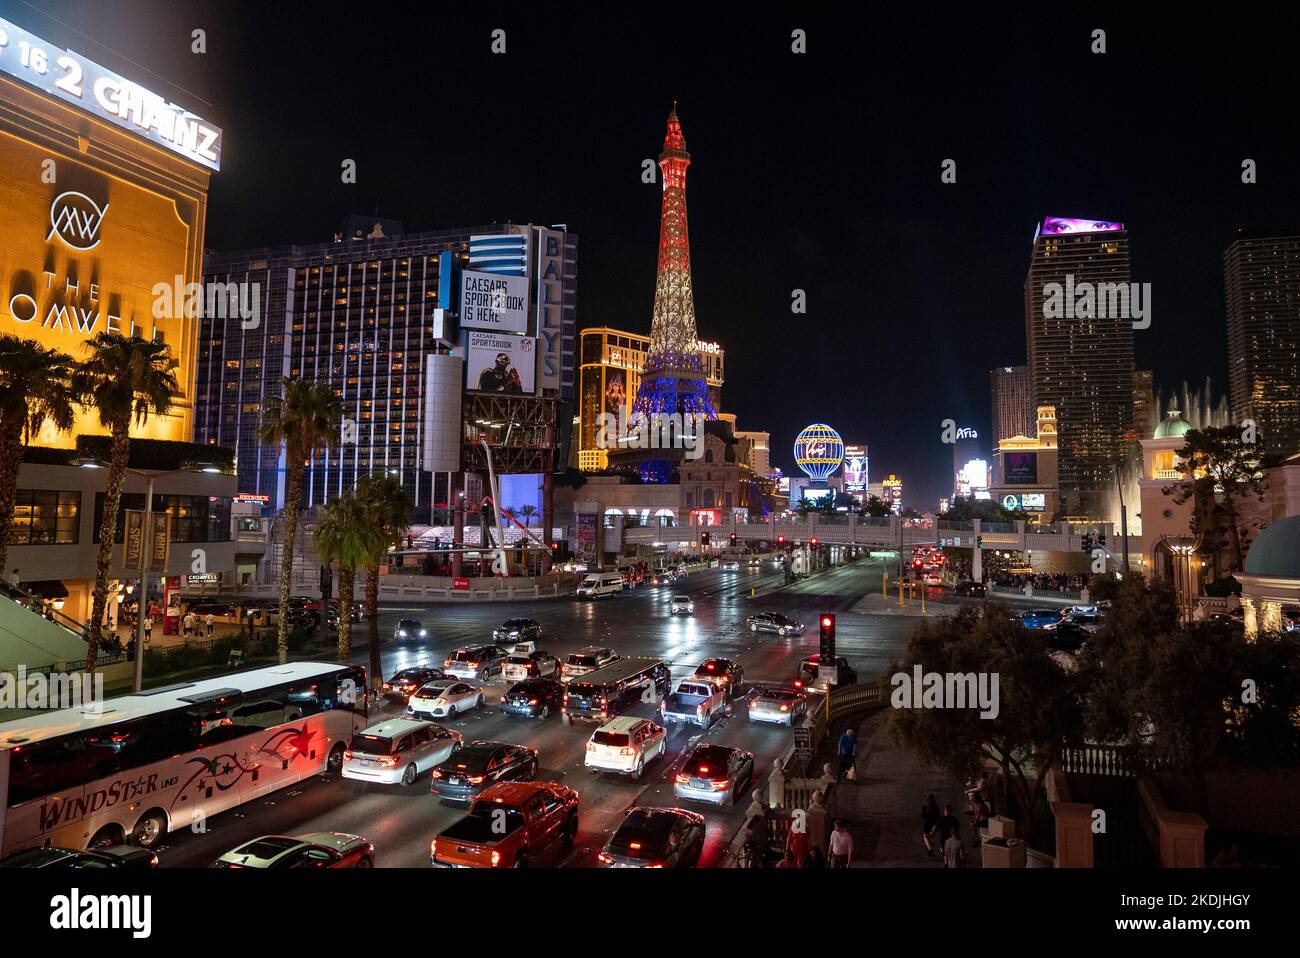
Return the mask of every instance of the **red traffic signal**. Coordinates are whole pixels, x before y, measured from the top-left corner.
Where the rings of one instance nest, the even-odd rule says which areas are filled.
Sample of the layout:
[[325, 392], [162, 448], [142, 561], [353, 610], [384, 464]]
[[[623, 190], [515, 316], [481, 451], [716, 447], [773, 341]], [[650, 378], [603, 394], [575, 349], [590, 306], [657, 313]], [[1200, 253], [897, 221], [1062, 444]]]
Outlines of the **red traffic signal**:
[[784, 535], [777, 535], [777, 541], [778, 545], [784, 545], [785, 541]]
[[821, 627], [824, 629], [831, 629], [834, 625], [834, 617], [830, 615], [823, 615], [821, 619]]
[[818, 546], [818, 540], [816, 537], [812, 537], [810, 541], [810, 545], [814, 547]]

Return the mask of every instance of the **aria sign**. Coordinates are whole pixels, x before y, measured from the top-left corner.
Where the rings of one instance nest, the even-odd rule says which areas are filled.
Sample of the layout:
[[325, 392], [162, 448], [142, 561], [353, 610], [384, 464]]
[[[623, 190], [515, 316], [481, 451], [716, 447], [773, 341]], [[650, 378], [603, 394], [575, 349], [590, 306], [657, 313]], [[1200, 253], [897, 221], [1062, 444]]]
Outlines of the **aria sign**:
[[67, 191], [55, 197], [50, 206], [50, 231], [46, 238], [47, 242], [56, 235], [70, 248], [80, 251], [89, 251], [100, 243], [99, 230], [108, 209], [107, 202], [102, 209], [89, 197], [76, 191]]
[[5, 20], [0, 19], [0, 71], [73, 105], [99, 118], [135, 133], [194, 162], [214, 170], [220, 169], [221, 130], [160, 96], [78, 54], [54, 46]]

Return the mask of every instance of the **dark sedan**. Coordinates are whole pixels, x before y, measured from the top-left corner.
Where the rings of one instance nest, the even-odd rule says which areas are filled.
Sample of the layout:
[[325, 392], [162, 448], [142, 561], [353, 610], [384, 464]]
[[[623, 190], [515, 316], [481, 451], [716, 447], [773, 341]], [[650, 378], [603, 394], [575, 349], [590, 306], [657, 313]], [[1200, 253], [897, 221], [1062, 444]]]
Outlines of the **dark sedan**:
[[433, 769], [431, 777], [431, 793], [445, 801], [470, 802], [494, 783], [506, 781], [527, 781], [535, 779], [539, 766], [538, 751], [531, 748], [492, 741], [473, 741], [460, 749], [448, 760]]
[[539, 642], [542, 637], [542, 629], [540, 623], [533, 619], [527, 618], [511, 618], [492, 631], [492, 641], [508, 648], [511, 644], [526, 642]]
[[565, 688], [562, 683], [554, 679], [529, 679], [515, 684], [506, 692], [501, 701], [500, 708], [503, 713], [544, 719], [554, 712], [558, 714], [563, 703]]
[[958, 582], [954, 589], [954, 594], [958, 596], [973, 597], [986, 597], [986, 588], [984, 583], [971, 581]]
[[737, 748], [710, 743], [701, 743], [694, 748], [686, 758], [675, 778], [674, 791], [678, 797], [718, 804], [734, 804], [753, 782], [755, 766], [753, 753]]
[[679, 808], [633, 807], [599, 854], [599, 860], [612, 867], [684, 868], [696, 865], [702, 852], [705, 835], [705, 820], [700, 814]]
[[110, 846], [83, 851], [54, 847], [33, 848], [20, 851], [0, 860], [0, 868], [60, 868], [83, 869], [140, 868], [158, 867], [158, 856], [147, 848], [128, 846]]
[[385, 697], [405, 703], [414, 692], [428, 683], [447, 678], [442, 669], [434, 667], [411, 667], [398, 672], [382, 686]]

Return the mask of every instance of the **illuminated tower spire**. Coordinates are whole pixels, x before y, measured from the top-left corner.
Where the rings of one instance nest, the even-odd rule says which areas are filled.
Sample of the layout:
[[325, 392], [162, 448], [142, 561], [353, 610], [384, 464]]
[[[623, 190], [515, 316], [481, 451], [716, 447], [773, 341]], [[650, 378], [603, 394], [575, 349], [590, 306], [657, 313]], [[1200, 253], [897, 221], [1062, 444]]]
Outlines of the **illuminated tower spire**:
[[652, 317], [651, 343], [634, 410], [649, 415], [660, 413], [690, 413], [716, 419], [709, 395], [702, 362], [697, 347], [698, 336], [694, 309], [686, 205], [686, 174], [690, 159], [674, 101], [673, 109], [668, 118], [663, 150], [658, 159], [662, 177], [663, 191], [656, 285]]

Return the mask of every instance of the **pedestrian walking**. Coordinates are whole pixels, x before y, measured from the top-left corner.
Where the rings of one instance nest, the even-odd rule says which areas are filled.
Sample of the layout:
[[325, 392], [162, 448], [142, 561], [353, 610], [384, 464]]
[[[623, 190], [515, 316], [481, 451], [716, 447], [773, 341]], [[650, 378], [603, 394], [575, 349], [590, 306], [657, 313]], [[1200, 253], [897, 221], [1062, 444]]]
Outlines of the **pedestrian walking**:
[[922, 839], [927, 851], [927, 857], [932, 856], [939, 850], [936, 846], [940, 844], [938, 840], [937, 831], [939, 820], [941, 816], [939, 807], [933, 793], [931, 793], [921, 811], [922, 823]]
[[209, 639], [213, 638], [214, 630], [215, 617], [213, 613], [209, 612], [205, 617], [206, 633], [206, 637]]
[[830, 862], [830, 868], [844, 868], [848, 867], [852, 857], [853, 847], [853, 840], [843, 820], [836, 820], [829, 842]]
[[187, 642], [192, 638], [195, 625], [195, 619], [192, 613], [187, 611], [183, 619], [183, 639]]
[[19, 570], [16, 566], [6, 577], [7, 584], [15, 590], [18, 590], [20, 586], [20, 579]]
[[967, 857], [957, 827], [953, 827], [948, 839], [943, 843], [943, 859], [945, 868], [956, 868], [965, 864]]
[[145, 644], [150, 644], [154, 620], [152, 614], [147, 614], [143, 621], [144, 637]]
[[800, 815], [796, 812], [797, 817], [792, 821], [790, 829], [787, 834], [786, 849], [793, 853], [796, 862], [802, 863], [807, 856], [809, 848], [807, 829], [807, 814]]
[[843, 781], [849, 771], [854, 768], [856, 744], [856, 737], [852, 728], [846, 728], [839, 739], [838, 745], [839, 767], [839, 781]]
[[955, 831], [960, 837], [960, 823], [953, 813], [951, 804], [944, 804], [942, 810], [942, 814], [938, 822], [937, 828], [938, 836], [942, 840], [941, 844], [946, 843], [947, 837]]

